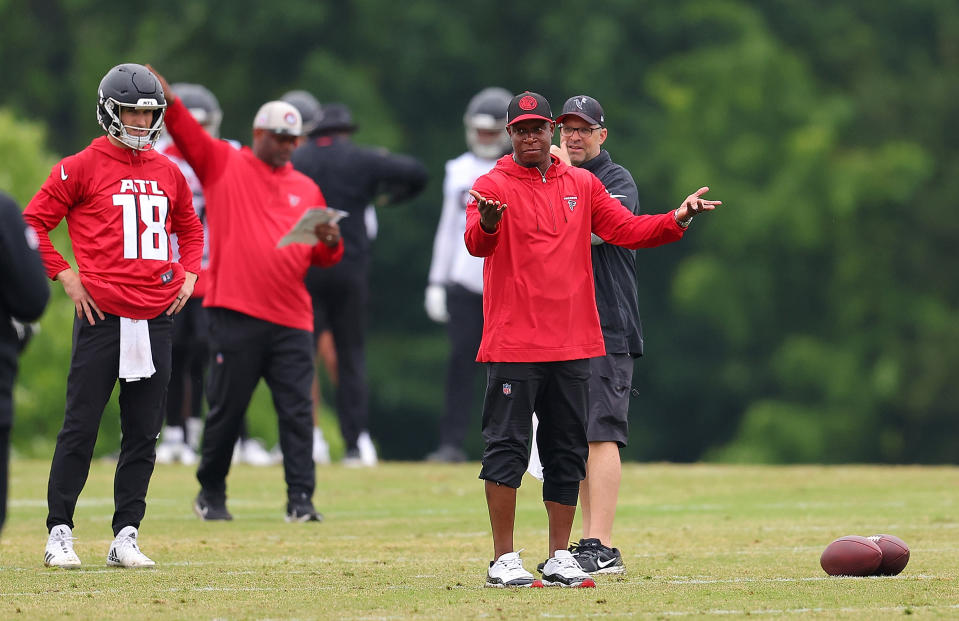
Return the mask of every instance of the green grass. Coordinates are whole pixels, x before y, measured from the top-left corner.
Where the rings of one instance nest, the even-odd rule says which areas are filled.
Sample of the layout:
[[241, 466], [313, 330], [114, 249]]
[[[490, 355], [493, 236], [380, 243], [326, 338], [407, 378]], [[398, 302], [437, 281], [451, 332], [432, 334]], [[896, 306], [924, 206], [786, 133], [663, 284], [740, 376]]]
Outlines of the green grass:
[[[74, 571], [44, 569], [46, 460], [19, 460], [12, 462], [10, 515], [0, 543], [0, 619], [675, 619], [781, 618], [796, 619], [959, 618], [959, 486], [959, 469], [951, 467], [809, 467], [626, 465], [614, 535], [629, 570], [625, 577], [598, 577], [598, 589], [483, 589], [485, 569], [491, 554], [488, 518], [476, 464], [444, 466], [391, 462], [369, 470], [350, 470], [335, 465], [318, 469], [317, 507], [327, 516], [322, 524], [286, 524], [283, 520], [284, 491], [281, 468], [236, 467], [229, 478], [232, 523], [203, 523], [189, 509], [197, 488], [191, 467], [158, 466], [149, 494], [147, 516], [141, 528], [141, 548], [159, 564], [154, 570], [106, 569], [104, 559], [111, 537], [113, 463], [96, 461], [76, 514], [76, 548], [85, 568]], [[900, 577], [836, 578], [826, 576], [817, 564], [822, 549], [833, 539], [846, 534], [896, 533], [912, 547], [911, 561]], [[545, 516], [538, 483], [528, 478], [520, 491], [516, 536], [528, 570], [546, 556]]]

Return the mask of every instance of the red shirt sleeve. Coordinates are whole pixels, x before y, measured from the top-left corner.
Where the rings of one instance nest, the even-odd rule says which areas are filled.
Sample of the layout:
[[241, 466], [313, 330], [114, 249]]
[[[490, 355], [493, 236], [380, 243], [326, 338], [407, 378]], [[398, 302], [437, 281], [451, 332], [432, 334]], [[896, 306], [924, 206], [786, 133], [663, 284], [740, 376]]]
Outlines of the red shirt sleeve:
[[205, 185], [222, 174], [226, 167], [227, 153], [234, 148], [228, 142], [211, 137], [195, 119], [178, 97], [168, 108], [165, 117], [166, 128], [186, 161], [192, 167], [201, 183]]
[[77, 160], [71, 156], [54, 166], [41, 188], [28, 204], [23, 214], [25, 220], [37, 233], [41, 257], [48, 277], [53, 280], [62, 271], [72, 267], [54, 247], [49, 237], [49, 232], [58, 226], [65, 217], [70, 207], [78, 201], [77, 194], [82, 191], [80, 184], [81, 174], [70, 174], [67, 181], [62, 179], [62, 170], [69, 166], [71, 173], [76, 172], [72, 162]]
[[193, 192], [181, 173], [177, 177], [177, 199], [174, 204], [171, 215], [171, 231], [177, 234], [180, 256], [179, 261], [186, 271], [199, 275], [201, 266], [204, 242], [204, 232], [202, 224], [197, 216], [193, 207]]
[[[338, 245], [335, 247], [331, 247], [320, 241], [312, 247], [311, 260], [311, 265], [322, 267], [329, 267], [336, 264], [342, 259], [344, 252], [344, 243], [341, 235]], [[327, 203], [318, 185], [313, 200], [310, 204], [326, 208]]]
[[596, 176], [590, 175], [590, 189], [592, 209], [592, 231], [607, 243], [632, 249], [653, 247], [679, 240], [686, 230], [677, 224], [672, 212], [652, 215], [634, 215], [618, 200], [612, 197]]
[[[468, 252], [473, 256], [484, 257], [491, 256], [498, 244], [504, 221], [507, 216], [505, 212], [498, 228], [494, 233], [487, 233], [480, 224], [481, 218], [478, 209], [477, 201], [470, 195], [466, 213], [467, 218], [464, 238]], [[477, 180], [472, 189], [487, 199], [502, 200], [497, 193], [496, 186], [484, 175]]]

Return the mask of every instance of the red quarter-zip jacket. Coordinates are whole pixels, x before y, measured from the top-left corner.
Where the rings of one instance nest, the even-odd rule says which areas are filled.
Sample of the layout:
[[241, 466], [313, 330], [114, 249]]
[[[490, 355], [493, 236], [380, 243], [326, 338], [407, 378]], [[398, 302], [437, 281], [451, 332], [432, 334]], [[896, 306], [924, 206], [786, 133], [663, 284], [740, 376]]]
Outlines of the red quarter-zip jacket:
[[484, 257], [484, 327], [477, 362], [542, 362], [580, 359], [606, 355], [595, 299], [591, 255], [590, 232], [596, 233], [608, 243], [630, 248], [651, 247], [679, 240], [684, 232], [671, 213], [636, 216], [610, 195], [600, 181], [588, 171], [570, 166], [551, 155], [552, 163], [544, 176], [538, 169], [521, 167], [508, 154], [498, 160], [493, 170], [477, 180], [472, 188], [485, 198], [507, 204], [497, 231], [491, 234], [482, 229], [476, 201], [471, 199], [467, 209], [466, 247], [472, 255]]
[[288, 164], [275, 169], [258, 158], [248, 146], [237, 150], [227, 142], [213, 138], [203, 130], [178, 97], [166, 112], [166, 126], [177, 147], [196, 173], [203, 187], [210, 240], [210, 276], [203, 306], [226, 308], [287, 327], [309, 331], [313, 329], [312, 303], [303, 281], [309, 265], [330, 266], [339, 261], [343, 253], [343, 243], [332, 249], [321, 242], [315, 245], [291, 244], [277, 249], [278, 240], [288, 232], [308, 207], [326, 207], [326, 202], [317, 184]]

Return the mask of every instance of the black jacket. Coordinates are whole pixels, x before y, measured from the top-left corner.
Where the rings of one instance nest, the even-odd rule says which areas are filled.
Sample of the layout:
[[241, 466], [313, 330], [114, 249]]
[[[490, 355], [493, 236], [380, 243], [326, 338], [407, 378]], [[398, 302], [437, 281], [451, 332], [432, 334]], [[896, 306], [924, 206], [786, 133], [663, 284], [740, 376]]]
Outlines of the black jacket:
[[12, 317], [24, 323], [34, 321], [40, 317], [48, 301], [50, 292], [45, 271], [37, 247], [36, 234], [25, 224], [20, 210], [12, 199], [0, 192], [0, 429], [9, 427], [12, 419], [12, 390], [17, 368], [17, 358], [23, 342], [11, 322]]
[[[592, 247], [592, 256], [597, 306], [607, 354], [624, 353], [637, 357], [643, 355], [643, 337], [638, 305], [635, 265], [636, 251], [603, 243]], [[610, 194], [619, 200], [634, 214], [640, 213], [637, 187], [630, 173], [620, 165], [613, 163], [607, 151], [601, 150], [598, 156], [582, 164], [581, 168], [592, 172], [605, 186]]]
[[344, 244], [344, 255], [340, 264], [329, 269], [335, 269], [342, 265], [346, 269], [358, 265], [367, 266], [370, 256], [370, 242], [366, 231], [364, 213], [368, 205], [382, 206], [403, 201], [413, 197], [424, 189], [428, 176], [425, 166], [413, 157], [355, 145], [347, 136], [321, 136], [311, 138], [293, 153], [292, 162], [296, 169], [310, 177], [320, 187], [329, 207], [345, 211], [351, 214], [339, 223]]

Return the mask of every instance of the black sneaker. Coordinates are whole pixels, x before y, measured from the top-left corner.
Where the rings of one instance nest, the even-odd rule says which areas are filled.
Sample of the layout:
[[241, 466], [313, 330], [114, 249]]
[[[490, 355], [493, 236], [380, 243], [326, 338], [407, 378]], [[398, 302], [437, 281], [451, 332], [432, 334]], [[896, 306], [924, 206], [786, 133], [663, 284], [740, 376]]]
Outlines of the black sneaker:
[[225, 502], [225, 495], [208, 493], [201, 489], [193, 504], [194, 511], [198, 516], [205, 521], [228, 521], [233, 519], [231, 514], [227, 510]]
[[620, 574], [625, 572], [625, 568], [620, 551], [616, 548], [611, 548], [603, 545], [598, 538], [582, 539], [577, 543], [570, 546], [569, 550], [586, 573], [593, 574]]
[[425, 458], [426, 461], [440, 463], [458, 463], [465, 462], [467, 457], [466, 453], [461, 448], [448, 444], [444, 444], [439, 446], [436, 450], [428, 454]]
[[286, 522], [319, 522], [323, 520], [323, 515], [317, 512], [308, 496], [304, 492], [290, 497], [287, 504], [286, 511]]

